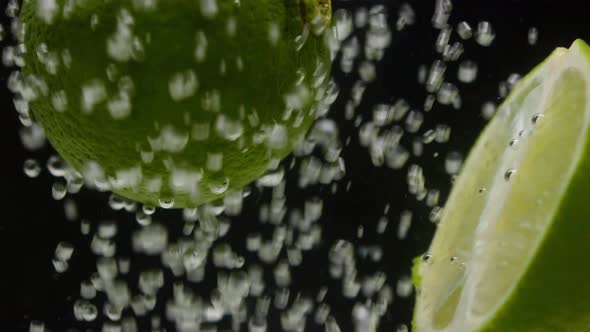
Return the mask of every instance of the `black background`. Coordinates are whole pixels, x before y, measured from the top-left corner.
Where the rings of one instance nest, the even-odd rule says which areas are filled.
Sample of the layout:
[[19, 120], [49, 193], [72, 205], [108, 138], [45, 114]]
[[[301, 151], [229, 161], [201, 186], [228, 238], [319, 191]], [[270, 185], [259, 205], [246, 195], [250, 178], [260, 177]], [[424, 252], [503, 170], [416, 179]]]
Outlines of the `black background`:
[[[89, 238], [80, 236], [78, 223], [65, 222], [62, 203], [51, 199], [52, 178], [45, 169], [38, 179], [25, 178], [22, 169], [23, 160], [32, 157], [44, 163], [52, 152], [49, 147], [35, 152], [24, 150], [17, 134], [20, 127], [10, 93], [3, 87], [0, 91], [0, 108], [3, 113], [2, 132], [6, 134], [3, 140], [2, 212], [0, 219], [0, 307], [0, 331], [26, 331], [30, 319], [41, 319], [54, 331], [65, 331], [71, 327], [86, 327], [75, 324], [71, 307], [79, 288], [79, 282], [88, 277], [94, 268], [95, 258], [89, 251]], [[486, 122], [480, 115], [481, 104], [486, 101], [498, 102], [498, 83], [514, 72], [524, 74], [545, 57], [557, 46], [569, 46], [577, 37], [590, 41], [589, 11], [582, 1], [455, 0], [450, 22], [454, 25], [464, 19], [474, 27], [479, 20], [490, 20], [498, 35], [491, 47], [484, 48], [471, 41], [465, 43], [466, 49], [463, 58], [477, 60], [480, 70], [476, 83], [460, 86], [464, 108], [457, 110], [436, 106], [427, 116], [421, 132], [438, 123], [446, 123], [452, 126], [451, 141], [445, 145], [435, 144], [427, 146], [423, 158], [410, 160], [425, 168], [427, 187], [440, 188], [445, 198], [450, 188], [450, 177], [444, 173], [443, 155], [450, 149], [466, 153]], [[334, 75], [341, 86], [341, 94], [330, 115], [339, 121], [342, 138], [352, 135], [352, 143], [343, 153], [347, 168], [346, 181], [353, 183], [349, 192], [340, 191], [335, 195], [327, 195], [322, 219], [324, 244], [322, 249], [305, 256], [303, 265], [293, 272], [294, 289], [311, 290], [322, 284], [333, 285], [327, 273], [326, 249], [337, 239], [347, 239], [356, 243], [378, 243], [383, 247], [385, 255], [380, 266], [358, 266], [361, 271], [379, 269], [388, 273], [388, 283], [395, 285], [396, 278], [409, 273], [412, 258], [425, 252], [435, 226], [427, 219], [428, 210], [407, 194], [406, 169], [399, 171], [373, 167], [367, 150], [358, 145], [358, 136], [351, 121], [344, 121], [344, 106], [353, 77], [345, 77], [336, 71]], [[435, 1], [417, 0], [408, 2], [416, 11], [416, 24], [401, 32], [394, 32], [392, 43], [383, 60], [377, 64], [378, 79], [369, 85], [363, 102], [358, 111], [368, 120], [372, 105], [404, 96], [414, 108], [421, 108], [425, 95], [424, 88], [417, 83], [416, 76], [418, 65], [431, 63], [437, 57], [433, 47], [437, 32], [430, 23]], [[123, 213], [110, 211], [106, 203], [107, 195], [84, 191], [76, 197], [83, 217], [94, 221], [117, 217], [124, 234], [134, 227], [131, 217]], [[383, 322], [381, 331], [394, 331], [397, 324], [410, 322], [412, 299], [396, 298]], [[57, 277], [50, 262], [56, 245], [63, 240], [73, 242], [76, 247], [70, 270]], [[257, 226], [251, 221], [256, 212], [258, 198], [254, 195], [246, 204], [244, 215], [233, 223], [229, 241], [243, 241], [243, 236]], [[343, 331], [350, 331], [350, 303], [333, 291], [327, 297]], [[392, 221], [386, 234], [377, 236], [370, 232], [361, 240], [355, 238], [358, 225], [373, 229], [387, 202], [392, 205], [388, 215]], [[408, 239], [396, 240], [394, 230], [399, 214], [402, 209], [410, 209], [416, 212]], [[394, 26], [399, 1], [344, 1], [332, 0], [335, 8], [354, 8], [382, 3], [387, 5]], [[532, 26], [539, 28], [539, 41], [534, 47], [527, 44], [527, 30]], [[10, 68], [0, 68], [0, 84], [5, 87]], [[296, 192], [293, 204], [305, 198], [306, 192]], [[9, 30], [8, 19], [2, 16], [4, 30]], [[451, 67], [447, 76], [454, 80], [455, 67]], [[169, 220], [171, 227], [179, 228], [180, 222]], [[172, 214], [162, 214], [162, 219], [175, 219]], [[309, 323], [309, 330], [317, 330], [317, 326]], [[11, 41], [7, 36], [2, 45]], [[442, 157], [432, 157], [438, 151]]]

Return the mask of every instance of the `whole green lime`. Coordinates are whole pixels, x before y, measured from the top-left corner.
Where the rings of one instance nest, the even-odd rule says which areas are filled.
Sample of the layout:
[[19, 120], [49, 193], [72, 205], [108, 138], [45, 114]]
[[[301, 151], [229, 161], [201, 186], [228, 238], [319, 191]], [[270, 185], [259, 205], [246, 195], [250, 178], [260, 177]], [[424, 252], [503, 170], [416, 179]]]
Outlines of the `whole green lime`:
[[98, 182], [124, 197], [148, 204], [173, 201], [175, 207], [194, 207], [221, 197], [228, 191], [239, 190], [277, 164], [306, 132], [323, 103], [330, 67], [330, 52], [325, 38], [331, 15], [330, 0], [28, 0], [23, 5], [19, 21], [25, 25], [24, 43], [26, 47], [25, 65], [22, 69], [23, 95], [29, 101], [33, 116], [43, 127], [50, 142], [66, 161], [91, 182]]

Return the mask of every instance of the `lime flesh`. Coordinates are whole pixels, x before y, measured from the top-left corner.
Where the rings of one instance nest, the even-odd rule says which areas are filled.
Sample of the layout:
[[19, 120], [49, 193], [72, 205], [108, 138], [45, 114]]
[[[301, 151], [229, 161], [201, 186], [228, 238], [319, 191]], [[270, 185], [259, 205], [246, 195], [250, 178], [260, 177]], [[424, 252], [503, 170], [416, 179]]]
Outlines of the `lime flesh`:
[[439, 226], [428, 253], [431, 258], [414, 268], [418, 292], [414, 321], [415, 330], [419, 332], [524, 331], [590, 331], [590, 267], [584, 262], [590, 249], [590, 207], [586, 201], [590, 194], [590, 163], [588, 125], [590, 118], [590, 49], [582, 40], [576, 40], [569, 50], [559, 49], [518, 83], [481, 136], [469, 156], [448, 200]]

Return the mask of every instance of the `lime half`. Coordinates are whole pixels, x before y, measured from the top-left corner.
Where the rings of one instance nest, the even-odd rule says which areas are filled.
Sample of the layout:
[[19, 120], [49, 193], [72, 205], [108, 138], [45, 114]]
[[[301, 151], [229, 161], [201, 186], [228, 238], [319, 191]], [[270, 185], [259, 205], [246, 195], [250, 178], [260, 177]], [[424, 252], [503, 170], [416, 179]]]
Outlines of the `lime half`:
[[578, 39], [569, 49], [556, 49], [548, 58], [517, 84], [479, 139], [471, 152], [448, 200], [436, 234], [427, 255], [416, 265], [414, 273], [418, 291], [413, 329], [418, 332], [442, 331], [447, 332], [494, 331], [509, 332], [547, 331], [574, 332], [590, 331], [590, 141], [588, 126], [590, 119], [590, 47]]

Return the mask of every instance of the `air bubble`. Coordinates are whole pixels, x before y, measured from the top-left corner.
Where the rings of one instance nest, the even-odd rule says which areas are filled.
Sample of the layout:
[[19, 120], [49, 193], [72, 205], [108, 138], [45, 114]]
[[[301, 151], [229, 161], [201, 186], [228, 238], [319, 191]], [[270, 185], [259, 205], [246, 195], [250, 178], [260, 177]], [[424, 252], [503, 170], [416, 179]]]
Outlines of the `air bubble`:
[[228, 190], [230, 185], [230, 181], [228, 177], [223, 180], [218, 182], [212, 182], [208, 184], [208, 188], [212, 193], [216, 195], [220, 195], [224, 193]]
[[460, 58], [464, 51], [464, 47], [462, 43], [458, 42], [454, 42], [453, 44], [446, 45], [442, 53], [443, 59], [446, 61], [456, 61]]
[[436, 3], [435, 11], [432, 18], [432, 25], [437, 29], [442, 29], [447, 27], [448, 23], [447, 23], [450, 17], [453, 7], [451, 0], [437, 0]]
[[433, 107], [436, 100], [436, 98], [433, 94], [429, 94], [425, 99], [424, 104], [424, 111], [427, 112], [431, 111]]
[[118, 231], [118, 227], [115, 221], [110, 220], [108, 221], [104, 221], [99, 223], [97, 230], [97, 234], [100, 238], [107, 239], [111, 239], [115, 237]]
[[343, 9], [339, 9], [335, 11], [333, 16], [334, 18], [335, 26], [338, 40], [343, 41], [352, 33], [354, 27], [353, 24], [353, 19], [352, 14], [347, 10]]
[[438, 124], [436, 127], [435, 132], [436, 136], [435, 139], [437, 143], [445, 143], [449, 141], [451, 132], [451, 127], [447, 125], [443, 124]]
[[56, 200], [61, 200], [66, 196], [67, 192], [67, 185], [65, 181], [61, 180], [58, 180], [52, 184], [52, 197]]
[[533, 125], [537, 125], [544, 119], [544, 115], [539, 113], [535, 114], [534, 114], [531, 120]]
[[456, 30], [459, 36], [464, 40], [470, 39], [473, 35], [473, 30], [469, 24], [469, 23], [463, 21], [459, 23], [458, 24]]
[[191, 70], [185, 70], [187, 71], [177, 73], [172, 76], [169, 81], [169, 91], [170, 95], [173, 100], [178, 102], [191, 97], [195, 94], [198, 88], [198, 81], [195, 73]]
[[56, 155], [51, 155], [53, 156], [50, 156], [47, 162], [47, 167], [51, 175], [55, 177], [64, 177], [66, 174], [67, 168], [65, 163], [62, 158]]
[[432, 208], [429, 214], [429, 220], [433, 223], [438, 224], [442, 216], [443, 209], [441, 207], [437, 206], [436, 206]]
[[431, 93], [438, 91], [442, 84], [444, 79], [444, 75], [446, 70], [446, 66], [443, 62], [439, 60], [435, 60], [431, 66], [428, 75], [426, 82], [426, 90]]
[[476, 77], [477, 77], [478, 67], [476, 62], [469, 60], [465, 60], [460, 63], [458, 71], [458, 80], [464, 83], [470, 83], [474, 81], [475, 81]]
[[428, 144], [432, 143], [435, 139], [436, 138], [436, 134], [434, 130], [432, 129], [430, 129], [428, 130], [422, 134], [422, 141], [424, 144]]
[[46, 138], [45, 134], [43, 130], [39, 125], [35, 123], [31, 123], [31, 125], [27, 127], [23, 127], [19, 130], [19, 134], [20, 138], [22, 144], [27, 150], [32, 151], [38, 150], [44, 146], [46, 142]]
[[55, 250], [54, 256], [59, 260], [62, 261], [68, 261], [71, 257], [74, 251], [74, 248], [72, 244], [68, 242], [59, 242]]
[[416, 110], [412, 110], [414, 111], [410, 111], [407, 117], [405, 122], [406, 126], [405, 127], [408, 132], [412, 133], [416, 133], [420, 128], [424, 121], [424, 115], [423, 113]]
[[459, 97], [459, 90], [454, 84], [446, 82], [444, 83], [443, 83], [438, 92], [437, 96], [437, 100], [440, 104], [445, 105], [450, 105], [454, 103]]
[[217, 0], [199, 0], [199, 2], [201, 13], [204, 17], [208, 18], [212, 18], [216, 16], [218, 12], [219, 9], [217, 4]]
[[527, 40], [529, 44], [530, 45], [534, 45], [537, 43], [538, 39], [538, 29], [535, 27], [530, 27], [528, 31]]
[[68, 262], [66, 261], [62, 261], [57, 259], [53, 259], [52, 262], [53, 265], [56, 272], [59, 273], [63, 273], [68, 270], [69, 266]]
[[142, 206], [142, 208], [143, 212], [147, 215], [151, 215], [155, 213], [156, 209], [156, 207], [152, 205], [148, 204], [146, 204]]
[[399, 324], [396, 328], [396, 332], [409, 332], [409, 330], [406, 324]]
[[396, 29], [399, 31], [403, 30], [406, 26], [414, 25], [415, 21], [415, 13], [413, 9], [409, 4], [405, 3], [400, 6], [400, 8], [398, 12], [398, 19], [396, 22]]
[[160, 207], [164, 209], [169, 209], [173, 208], [175, 203], [174, 199], [166, 199], [162, 198], [158, 200], [159, 204]]
[[452, 151], [447, 154], [447, 156], [445, 160], [445, 169], [447, 173], [452, 175], [455, 174], [459, 173], [463, 163], [463, 155], [460, 153], [456, 151]]
[[429, 207], [433, 207], [438, 204], [440, 195], [440, 191], [436, 189], [430, 189], [428, 192], [426, 199], [426, 205]]
[[443, 28], [445, 29], [441, 29], [439, 33], [435, 44], [435, 48], [438, 53], [443, 53], [443, 52], [445, 48], [448, 44], [452, 32], [452, 28]]
[[87, 280], [81, 282], [80, 287], [80, 296], [84, 299], [89, 300], [95, 298], [96, 296], [97, 291], [91, 281]]
[[402, 298], [406, 298], [410, 296], [411, 295], [413, 290], [413, 286], [411, 278], [407, 276], [403, 276], [398, 279], [396, 287], [396, 292], [398, 296]]
[[492, 102], [485, 102], [482, 106], [481, 113], [483, 118], [487, 120], [489, 120], [493, 117], [496, 112], [496, 105]]
[[520, 81], [521, 77], [519, 74], [515, 73], [511, 73], [506, 81], [510, 90]]
[[84, 179], [81, 174], [75, 171], [72, 172], [67, 174], [66, 173], [67, 185], [67, 189], [68, 193], [72, 193], [73, 194], [77, 193], [81, 190], [84, 185]]
[[26, 159], [23, 165], [23, 170], [26, 176], [30, 178], [35, 178], [39, 176], [41, 172], [42, 169], [38, 162], [34, 159]]
[[304, 26], [304, 28], [301, 34], [297, 36], [296, 37], [294, 40], [296, 50], [299, 51], [301, 50], [307, 41], [309, 37], [309, 28], [306, 26]]
[[29, 332], [45, 332], [45, 326], [44, 322], [36, 320], [34, 320], [30, 322], [29, 327]]
[[411, 226], [413, 216], [412, 212], [408, 210], [404, 210], [401, 214], [398, 226], [397, 233], [397, 238], [400, 239], [405, 239]]
[[75, 318], [79, 321], [83, 321], [90, 322], [96, 319], [98, 315], [98, 311], [95, 305], [86, 300], [77, 300], [74, 304], [73, 308], [74, 310], [74, 314]]
[[509, 169], [505, 172], [504, 177], [506, 181], [512, 180], [510, 179], [515, 175], [516, 171], [515, 169]]
[[476, 42], [482, 46], [487, 47], [491, 45], [495, 38], [495, 33], [491, 24], [492, 23], [486, 22], [488, 21], [483, 21], [478, 23], [477, 31], [476, 34], [475, 38]]

